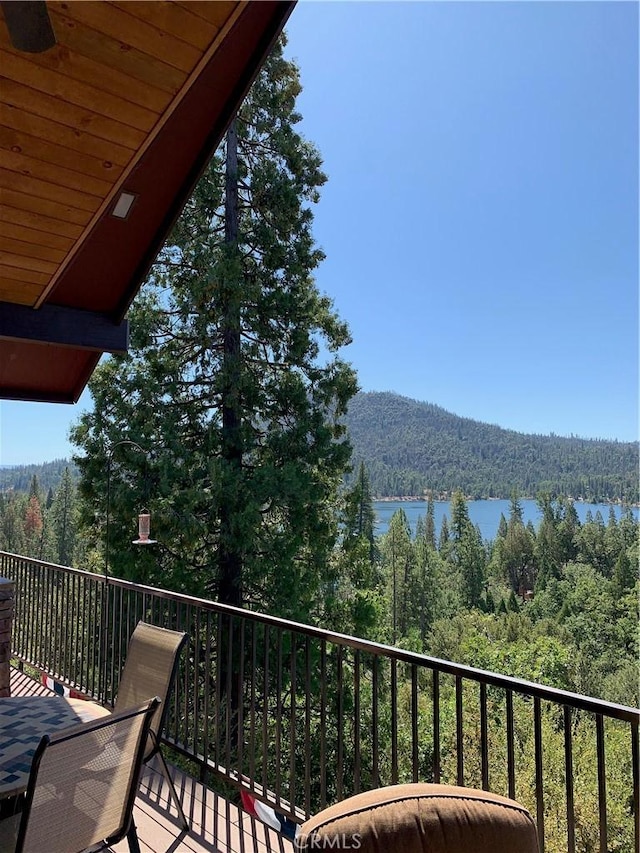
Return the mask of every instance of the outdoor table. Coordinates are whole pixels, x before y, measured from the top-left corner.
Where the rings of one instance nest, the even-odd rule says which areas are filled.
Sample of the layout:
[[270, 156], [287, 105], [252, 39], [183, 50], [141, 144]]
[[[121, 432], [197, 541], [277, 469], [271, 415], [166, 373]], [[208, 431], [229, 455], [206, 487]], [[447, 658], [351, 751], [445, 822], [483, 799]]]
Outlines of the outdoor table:
[[43, 735], [58, 733], [65, 729], [109, 715], [109, 711], [94, 702], [58, 696], [31, 696], [25, 697], [0, 698], [0, 800], [17, 796], [26, 790], [30, 773], [32, 757]]

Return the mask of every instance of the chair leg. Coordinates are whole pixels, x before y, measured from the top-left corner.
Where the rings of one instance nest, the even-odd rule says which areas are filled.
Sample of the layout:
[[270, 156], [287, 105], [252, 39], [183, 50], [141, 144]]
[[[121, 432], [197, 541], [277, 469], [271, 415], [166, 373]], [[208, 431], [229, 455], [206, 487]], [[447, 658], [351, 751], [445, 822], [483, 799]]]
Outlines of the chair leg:
[[129, 847], [130, 853], [141, 853], [137, 832], [134, 821], [132, 816], [129, 829], [127, 833], [127, 839]]
[[157, 753], [159, 757], [164, 777], [169, 786], [169, 789], [182, 821], [183, 828], [189, 832], [190, 826], [186, 817], [176, 789], [172, 779], [171, 778], [167, 764], [162, 752], [158, 744]]

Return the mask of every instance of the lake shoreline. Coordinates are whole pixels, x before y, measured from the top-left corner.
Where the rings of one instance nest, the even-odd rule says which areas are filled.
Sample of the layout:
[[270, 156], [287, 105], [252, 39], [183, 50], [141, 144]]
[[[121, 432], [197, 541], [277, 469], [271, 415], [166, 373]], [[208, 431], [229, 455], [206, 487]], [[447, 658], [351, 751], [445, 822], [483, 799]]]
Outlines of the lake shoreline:
[[[427, 500], [413, 497], [408, 500], [397, 499], [377, 500], [372, 502], [376, 518], [376, 535], [384, 535], [394, 513], [401, 509], [405, 514], [413, 536], [416, 532], [418, 520], [425, 517], [428, 505]], [[489, 541], [495, 539], [502, 514], [507, 520], [510, 516], [511, 499], [467, 500], [467, 509], [471, 522], [479, 527], [483, 539]], [[630, 510], [637, 520], [639, 509], [625, 505], [597, 503], [575, 500], [574, 506], [581, 524], [587, 520], [589, 512], [593, 518], [599, 511], [606, 524], [609, 513], [614, 512], [618, 520], [624, 515], [626, 510]], [[542, 517], [540, 507], [536, 500], [524, 498], [518, 498], [524, 524], [532, 523], [537, 529]], [[447, 524], [451, 521], [450, 513], [451, 505], [450, 499], [441, 500], [434, 497], [434, 519], [437, 531], [441, 529], [443, 517], [447, 516]]]
[[[405, 496], [375, 496], [370, 499], [375, 503], [404, 502], [421, 502], [425, 503], [429, 500], [429, 496], [403, 495]], [[601, 505], [640, 508], [640, 503], [617, 500], [607, 500], [605, 499], [597, 501], [582, 497], [570, 498], [574, 503], [592, 504], [596, 503]], [[483, 497], [479, 498], [468, 495], [464, 495], [466, 501], [496, 501], [511, 500], [511, 496], [503, 497]], [[448, 493], [444, 492], [437, 495], [433, 495], [432, 500], [440, 502], [449, 502], [452, 496]], [[538, 497], [527, 495], [518, 495], [518, 500], [536, 501]]]

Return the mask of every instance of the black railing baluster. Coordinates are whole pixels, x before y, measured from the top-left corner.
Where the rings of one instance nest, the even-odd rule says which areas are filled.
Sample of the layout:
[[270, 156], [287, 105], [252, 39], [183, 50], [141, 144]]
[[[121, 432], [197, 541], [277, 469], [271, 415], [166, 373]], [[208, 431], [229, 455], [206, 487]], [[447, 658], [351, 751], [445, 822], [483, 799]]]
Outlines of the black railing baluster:
[[78, 666], [78, 662], [83, 659], [81, 640], [84, 632], [84, 628], [80, 614], [80, 589], [79, 576], [75, 575], [71, 575], [71, 587], [73, 599], [73, 613], [72, 617], [75, 630], [73, 633], [72, 652], [72, 660], [70, 670], [71, 679], [83, 690], [82, 673]]
[[[87, 646], [87, 650], [89, 649], [90, 639], [90, 634], [87, 615], [87, 584], [84, 584], [80, 590], [80, 579], [78, 576], [78, 598], [80, 606], [82, 630]], [[83, 654], [80, 658], [80, 682], [84, 689], [89, 689], [89, 654]]]
[[379, 679], [379, 671], [380, 661], [377, 655], [374, 654], [372, 664], [372, 761], [372, 782], [371, 787], [375, 788], [380, 786], [379, 762], [378, 709]]
[[596, 740], [597, 762], [598, 796], [599, 829], [600, 843], [600, 853], [608, 853], [607, 809], [606, 796], [606, 763], [604, 737], [604, 723], [602, 714], [596, 714]]
[[485, 683], [480, 683], [480, 740], [481, 762], [481, 768], [482, 790], [490, 790], [489, 781], [488, 739], [487, 702], [487, 688]]
[[508, 796], [514, 800], [516, 796], [515, 779], [515, 753], [514, 730], [513, 697], [512, 690], [506, 690], [506, 714], [507, 736], [507, 764], [508, 786]]
[[412, 747], [412, 782], [419, 782], [419, 738], [418, 719], [419, 715], [418, 704], [418, 670], [416, 666], [412, 664], [411, 669], [411, 737]]
[[118, 638], [118, 627], [119, 597], [120, 587], [113, 585], [109, 585], [108, 603], [109, 611], [109, 643], [107, 647], [107, 651], [109, 664], [109, 693], [111, 705], [115, 702], [117, 692], [116, 685], [119, 678], [119, 673], [118, 666], [120, 658], [120, 652]]
[[632, 761], [633, 791], [633, 805], [634, 825], [635, 851], [640, 850], [640, 748], [639, 727], [637, 722], [631, 722], [631, 739]]
[[39, 666], [43, 669], [55, 669], [52, 653], [53, 631], [53, 613], [51, 589], [51, 571], [50, 567], [46, 567], [44, 571], [44, 588], [41, 592], [40, 597], [40, 612], [44, 614], [44, 635], [41, 639], [38, 661]]
[[535, 782], [537, 823], [540, 853], [544, 853], [545, 847], [544, 804], [543, 775], [542, 736], [541, 713], [541, 707], [540, 698], [536, 696], [534, 699], [534, 732], [535, 754]]
[[[223, 729], [221, 726], [221, 712], [222, 692], [221, 679], [224, 668], [221, 662], [222, 652], [223, 647], [222, 640], [222, 614], [218, 614], [216, 622], [216, 643], [215, 666], [215, 694], [214, 723], [215, 728], [214, 751], [214, 762], [215, 766], [219, 766], [221, 762], [221, 747], [220, 742]], [[268, 630], [266, 625], [264, 630]]]
[[232, 762], [232, 753], [233, 725], [235, 713], [235, 709], [233, 706], [233, 684], [234, 680], [233, 665], [233, 615], [228, 615], [228, 626], [226, 642], [226, 667], [225, 688], [226, 710], [225, 747], [226, 772], [229, 773]]
[[[210, 759], [210, 721], [211, 717], [210, 710], [211, 666], [212, 657], [211, 642], [212, 626], [211, 622], [212, 618], [212, 613], [208, 610], [205, 615], [204, 640], [205, 645], [204, 650], [203, 696], [203, 724], [202, 739], [203, 747], [204, 767], [206, 767]], [[199, 646], [201, 642], [201, 635], [193, 639]], [[206, 782], [206, 773], [201, 775], [202, 782]]]
[[246, 632], [246, 623], [244, 618], [239, 618], [239, 646], [236, 697], [237, 695], [237, 726], [236, 751], [237, 773], [240, 778], [243, 773], [244, 718], [245, 705], [244, 684], [244, 670], [245, 654]]
[[354, 780], [353, 793], [359, 793], [361, 788], [360, 726], [361, 724], [360, 670], [361, 666], [361, 655], [360, 650], [356, 649], [354, 655], [354, 719], [353, 724]]
[[101, 583], [99, 588], [96, 581], [93, 585], [93, 623], [91, 628], [92, 644], [92, 657], [91, 694], [95, 696], [97, 689], [98, 700], [105, 700], [103, 676], [105, 666], [103, 649], [106, 624], [106, 607], [105, 583]]
[[[174, 739], [179, 740], [185, 745], [189, 743], [190, 739], [190, 711], [189, 699], [190, 695], [190, 656], [187, 649], [187, 653], [183, 655], [180, 667], [178, 671], [183, 677], [177, 676], [173, 700], [173, 718], [175, 722], [174, 733]], [[187, 602], [176, 608], [175, 621], [171, 620], [170, 614], [166, 614], [167, 627], [180, 631], [184, 631], [189, 635], [191, 605]], [[158, 598], [157, 602], [158, 614], [156, 623], [162, 627], [164, 622], [162, 611], [162, 600]], [[182, 713], [179, 712], [182, 706]]]
[[296, 636], [294, 632], [291, 639], [290, 682], [290, 713], [289, 725], [290, 729], [289, 750], [289, 789], [288, 800], [292, 807], [296, 805], [296, 786], [295, 782], [296, 776], [296, 715], [297, 707], [296, 703], [297, 681], [296, 652]]
[[575, 853], [575, 815], [574, 800], [573, 777], [573, 756], [572, 721], [571, 708], [565, 704], [563, 711], [564, 727], [565, 772], [566, 807], [567, 823], [567, 853]]
[[[28, 589], [27, 594], [28, 600], [27, 615], [29, 620], [27, 624], [35, 626], [34, 609], [36, 601], [34, 593], [35, 577], [35, 569], [29, 564], [27, 569]], [[34, 661], [34, 646], [36, 633], [35, 629], [29, 637], [28, 650], [28, 660]], [[24, 560], [20, 563], [25, 566]]]
[[275, 780], [275, 799], [277, 804], [280, 804], [282, 797], [281, 767], [282, 753], [282, 724], [283, 716], [282, 712], [283, 698], [283, 672], [282, 649], [282, 630], [278, 629], [276, 636], [276, 691], [275, 762], [276, 771]]
[[327, 803], [326, 776], [327, 772], [326, 751], [326, 729], [327, 695], [326, 684], [327, 666], [326, 641], [323, 640], [321, 644], [320, 665], [320, 724], [319, 728], [320, 750], [320, 808], [324, 808]]
[[336, 729], [337, 739], [336, 750], [337, 754], [336, 779], [336, 788], [338, 801], [343, 799], [343, 776], [344, 746], [343, 742], [344, 732], [344, 705], [343, 682], [343, 647], [338, 645], [337, 654], [337, 725]]
[[[193, 752], [197, 755], [200, 750], [202, 733], [204, 728], [202, 723], [201, 694], [201, 686], [202, 682], [201, 671], [201, 645], [200, 641], [201, 633], [201, 611], [199, 607], [195, 613], [192, 625], [192, 630], [188, 632], [190, 637], [189, 646], [193, 651], [193, 669], [192, 696], [194, 720], [193, 743]], [[185, 704], [186, 706], [188, 697], [185, 695]], [[202, 746], [203, 753], [204, 755], [204, 747]]]
[[270, 661], [269, 648], [269, 625], [265, 623], [264, 628], [263, 676], [262, 713], [262, 777], [261, 784], [263, 789], [267, 789], [268, 769], [269, 739], [268, 721], [270, 717], [269, 710], [269, 686], [270, 682], [269, 673]]
[[391, 778], [392, 784], [398, 784], [398, 711], [397, 700], [398, 696], [397, 673], [397, 662], [395, 659], [391, 661], [391, 690], [390, 694], [391, 708]]
[[71, 673], [71, 657], [72, 635], [73, 624], [72, 619], [72, 608], [73, 600], [70, 591], [72, 577], [63, 573], [60, 577], [60, 582], [63, 589], [64, 619], [63, 631], [64, 633], [64, 648], [62, 656], [62, 664], [61, 671], [62, 675]]
[[311, 779], [312, 775], [311, 762], [311, 638], [307, 635], [305, 638], [305, 745], [304, 749], [305, 761], [305, 778], [304, 782], [305, 798], [304, 812], [306, 817], [311, 817]]
[[439, 785], [441, 777], [441, 761], [440, 738], [440, 688], [439, 671], [435, 668], [432, 672], [432, 688], [433, 710], [433, 782]]
[[455, 696], [456, 718], [456, 742], [457, 764], [457, 784], [464, 787], [464, 743], [463, 720], [463, 685], [461, 676], [456, 675], [455, 680]]

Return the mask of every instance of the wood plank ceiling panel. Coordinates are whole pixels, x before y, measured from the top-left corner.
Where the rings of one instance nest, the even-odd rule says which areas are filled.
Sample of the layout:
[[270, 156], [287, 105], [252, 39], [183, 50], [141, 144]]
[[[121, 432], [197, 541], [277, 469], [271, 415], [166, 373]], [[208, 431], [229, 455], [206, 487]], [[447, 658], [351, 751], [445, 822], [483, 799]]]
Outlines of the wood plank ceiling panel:
[[129, 44], [113, 38], [106, 38], [103, 33], [88, 26], [66, 14], [62, 8], [65, 4], [52, 4], [48, 6], [58, 43], [76, 54], [90, 58], [100, 63], [106, 68], [111, 68], [129, 77], [128, 87], [131, 87], [131, 82], [144, 83], [174, 96], [186, 79], [186, 74], [163, 61], [134, 48]]
[[[136, 15], [136, 0], [121, 9], [114, 3], [97, 0], [89, 0], [89, 2], [76, 2], [50, 3], [52, 12], [58, 9], [72, 19], [100, 32], [106, 37], [114, 39], [166, 63], [171, 66], [188, 74], [201, 57], [202, 52], [170, 33], [162, 30]], [[150, 16], [155, 22], [155, 12]]]
[[[0, 132], [0, 191], [2, 198], [0, 217], [5, 238], [0, 251], [1, 297], [23, 304], [37, 304], [79, 243], [58, 243], [51, 254], [37, 248], [39, 232], [65, 238], [68, 223], [80, 226], [86, 233], [107, 202], [115, 195], [118, 185], [144, 143], [220, 29], [221, 21], [213, 23], [171, 3], [50, 2], [49, 7], [57, 42], [53, 48], [41, 54], [27, 54], [13, 49], [3, 18], [0, 22], [2, 108]], [[29, 232], [10, 247], [6, 243], [25, 225]], [[227, 16], [235, 4], [225, 4]]]
[[200, 19], [208, 22], [218, 29], [222, 28], [229, 18], [237, 5], [236, 0], [219, 0], [213, 3], [204, 3], [199, 0], [181, 0], [173, 5], [177, 7], [185, 9]]
[[236, 4], [226, 4], [230, 7], [226, 10], [224, 16], [213, 25], [205, 19], [193, 14], [192, 10], [185, 8], [181, 8], [174, 3], [164, 2], [164, 0], [139, 0], [120, 2], [116, 0], [111, 4], [127, 14], [135, 16], [145, 22], [152, 21], [154, 27], [171, 35], [196, 48], [201, 52], [207, 49], [226, 20]]
[[[56, 41], [55, 45], [40, 55], [13, 49], [0, 8], [0, 319], [4, 316], [0, 341], [0, 398], [72, 401], [78, 398], [109, 339], [109, 352], [126, 350], [126, 310], [213, 150], [294, 5], [290, 0], [204, 2], [192, 0], [89, 0], [85, 2], [46, 2]], [[132, 192], [135, 202], [130, 216], [121, 220], [110, 214], [122, 191]], [[57, 311], [61, 331], [42, 337], [42, 319]], [[109, 331], [104, 340], [92, 334], [98, 327]]]

